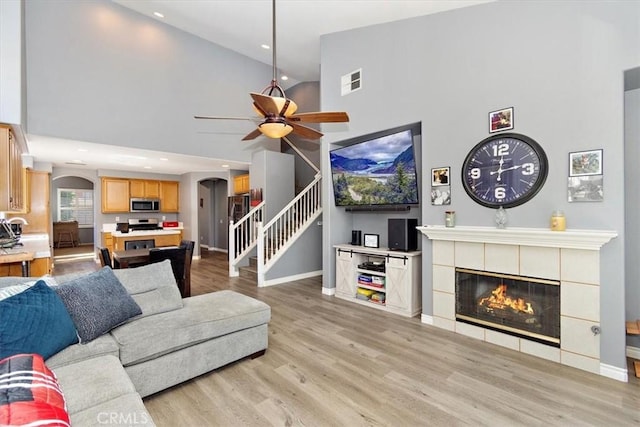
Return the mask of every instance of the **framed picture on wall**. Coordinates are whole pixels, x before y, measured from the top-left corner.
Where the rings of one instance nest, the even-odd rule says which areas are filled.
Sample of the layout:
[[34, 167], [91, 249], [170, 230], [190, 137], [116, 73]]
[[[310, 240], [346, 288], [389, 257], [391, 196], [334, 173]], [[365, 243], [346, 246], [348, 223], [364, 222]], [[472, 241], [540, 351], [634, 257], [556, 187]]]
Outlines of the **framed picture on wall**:
[[492, 133], [501, 131], [510, 130], [514, 128], [514, 111], [513, 107], [510, 107], [495, 111], [489, 113], [489, 132]]
[[432, 186], [443, 186], [450, 185], [450, 167], [441, 167], [437, 168], [432, 168], [431, 170], [432, 182]]
[[451, 186], [431, 186], [431, 205], [451, 205]]
[[578, 176], [601, 175], [603, 174], [602, 162], [603, 154], [603, 149], [597, 149], [588, 151], [574, 152], [569, 153], [569, 176], [572, 177]]

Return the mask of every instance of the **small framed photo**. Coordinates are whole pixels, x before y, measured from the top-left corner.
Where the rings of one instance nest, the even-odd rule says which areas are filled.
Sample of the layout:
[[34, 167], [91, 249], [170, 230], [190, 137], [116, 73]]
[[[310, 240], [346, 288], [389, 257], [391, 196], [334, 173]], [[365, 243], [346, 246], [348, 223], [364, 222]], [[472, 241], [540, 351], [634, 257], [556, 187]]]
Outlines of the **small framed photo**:
[[591, 175], [587, 176], [568, 177], [568, 202], [602, 202], [604, 198], [603, 189], [603, 175]]
[[510, 107], [495, 111], [489, 113], [489, 132], [492, 133], [506, 130], [510, 130], [514, 128], [514, 111], [513, 107]]
[[432, 177], [432, 186], [441, 186], [450, 185], [450, 167], [442, 167], [436, 168], [431, 169]]
[[574, 152], [569, 153], [569, 176], [572, 177], [579, 176], [602, 175], [603, 171], [603, 149], [597, 149], [588, 151]]
[[431, 186], [431, 205], [451, 205], [451, 186]]
[[379, 248], [379, 235], [377, 234], [364, 234], [364, 247], [375, 248]]

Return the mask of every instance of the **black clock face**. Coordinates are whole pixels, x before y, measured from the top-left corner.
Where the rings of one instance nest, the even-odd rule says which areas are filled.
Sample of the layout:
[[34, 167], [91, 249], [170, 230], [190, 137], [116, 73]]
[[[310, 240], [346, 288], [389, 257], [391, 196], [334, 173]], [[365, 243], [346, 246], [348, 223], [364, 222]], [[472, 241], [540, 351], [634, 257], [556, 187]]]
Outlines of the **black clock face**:
[[484, 206], [495, 208], [500, 206], [504, 208], [514, 207], [522, 204], [533, 198], [542, 187], [547, 177], [548, 169], [546, 154], [539, 144], [532, 139], [516, 133], [506, 133], [498, 135], [490, 136], [476, 145], [468, 154], [463, 164], [462, 171], [462, 178], [463, 186], [468, 195], [478, 203]]

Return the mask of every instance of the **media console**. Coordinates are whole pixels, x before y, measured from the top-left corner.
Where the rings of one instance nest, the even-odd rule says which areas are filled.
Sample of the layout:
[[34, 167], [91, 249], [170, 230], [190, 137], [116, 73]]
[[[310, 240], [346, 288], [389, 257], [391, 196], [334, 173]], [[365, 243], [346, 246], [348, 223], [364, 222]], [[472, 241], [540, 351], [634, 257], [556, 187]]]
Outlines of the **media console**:
[[422, 306], [420, 274], [421, 252], [415, 251], [405, 252], [371, 248], [347, 244], [333, 246], [336, 250], [336, 297], [371, 307], [408, 317], [412, 317], [421, 313]]

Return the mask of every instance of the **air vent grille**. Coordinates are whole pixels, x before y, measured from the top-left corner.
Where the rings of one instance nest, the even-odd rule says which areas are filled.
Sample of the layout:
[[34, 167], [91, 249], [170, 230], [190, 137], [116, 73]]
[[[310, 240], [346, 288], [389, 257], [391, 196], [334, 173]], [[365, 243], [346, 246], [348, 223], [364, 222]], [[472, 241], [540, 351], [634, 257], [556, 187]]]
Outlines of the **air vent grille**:
[[341, 95], [344, 96], [348, 94], [361, 89], [362, 87], [362, 69], [358, 69], [347, 74], [341, 77]]

